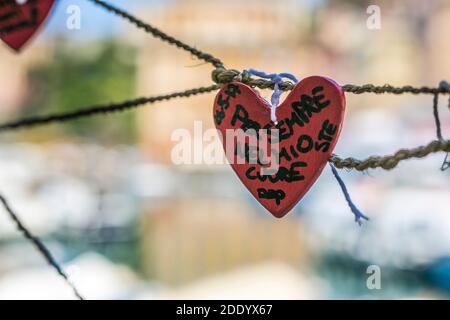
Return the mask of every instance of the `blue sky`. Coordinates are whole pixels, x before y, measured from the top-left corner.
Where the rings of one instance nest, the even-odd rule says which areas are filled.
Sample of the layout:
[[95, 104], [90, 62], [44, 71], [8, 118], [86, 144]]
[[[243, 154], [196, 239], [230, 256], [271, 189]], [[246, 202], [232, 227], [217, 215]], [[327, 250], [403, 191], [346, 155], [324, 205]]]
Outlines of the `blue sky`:
[[[76, 40], [89, 40], [96, 39], [100, 37], [106, 37], [115, 35], [122, 28], [128, 23], [120, 18], [115, 16], [104, 9], [94, 4], [87, 0], [56, 0], [56, 5], [43, 31], [43, 37], [53, 37], [57, 35], [65, 35], [71, 39]], [[173, 0], [106, 0], [111, 3], [131, 13], [136, 14], [139, 18], [139, 13], [142, 8], [151, 8], [157, 6], [163, 6], [171, 4]], [[66, 9], [72, 5], [76, 5], [80, 7], [81, 13], [81, 30], [69, 30], [66, 26], [66, 22], [69, 16]], [[308, 6], [319, 6], [327, 0], [297, 0], [298, 2]], [[277, 2], [274, 0], [274, 6]]]
[[[69, 36], [75, 40], [84, 39], [93, 39], [113, 35], [126, 25], [126, 22], [87, 0], [56, 0], [57, 4], [48, 20], [43, 33], [43, 37], [51, 37], [62, 34]], [[139, 13], [138, 8], [147, 7], [158, 6], [170, 3], [170, 0], [110, 0], [110, 2], [132, 13]], [[72, 5], [76, 5], [80, 7], [81, 15], [81, 30], [70, 30], [66, 28], [66, 22], [68, 17], [67, 8]]]

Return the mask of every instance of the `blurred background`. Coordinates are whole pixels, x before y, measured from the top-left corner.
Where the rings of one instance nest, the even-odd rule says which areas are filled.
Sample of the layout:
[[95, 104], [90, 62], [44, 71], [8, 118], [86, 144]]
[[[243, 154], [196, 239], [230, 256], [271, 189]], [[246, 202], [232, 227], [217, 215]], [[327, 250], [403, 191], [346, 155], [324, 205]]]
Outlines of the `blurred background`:
[[[74, 282], [87, 299], [381, 299], [446, 299], [450, 297], [450, 171], [439, 171], [445, 155], [441, 152], [420, 160], [407, 160], [388, 173], [379, 169], [362, 172], [340, 170], [354, 201], [372, 220], [358, 227], [328, 167], [304, 199], [284, 219], [275, 219], [256, 202], [228, 166], [206, 165], [176, 166], [171, 163], [171, 133], [178, 127], [193, 131], [194, 121], [202, 121], [204, 129], [212, 127], [213, 93], [191, 98], [174, 100], [127, 112], [0, 135], [0, 192], [6, 196], [29, 228], [41, 237], [65, 266]], [[221, 58], [230, 69], [254, 68], [270, 72], [290, 72], [300, 78], [312, 75], [328, 76], [343, 84], [437, 85], [442, 80], [450, 80], [449, 40], [450, 3], [444, 0], [410, 1], [228, 0], [178, 0], [156, 1], [118, 0], [112, 2], [190, 44]], [[38, 36], [19, 55], [0, 44], [0, 120], [4, 122], [26, 116], [73, 110], [86, 106], [160, 94], [210, 84], [211, 68], [180, 50], [159, 41], [84, 0], [61, 0]], [[435, 126], [432, 114], [432, 95], [347, 95], [347, 116], [335, 154], [360, 158], [425, 144], [435, 139]], [[15, 228], [0, 207], [0, 299], [73, 299], [73, 293]], [[444, 137], [450, 136], [448, 96], [440, 96], [440, 111]], [[381, 21], [379, 30], [368, 28], [368, 5], [379, 5]], [[81, 10], [81, 29], [71, 29], [66, 26], [73, 4]], [[381, 270], [380, 289], [367, 287], [373, 264]], [[270, 91], [261, 92], [267, 98]]]

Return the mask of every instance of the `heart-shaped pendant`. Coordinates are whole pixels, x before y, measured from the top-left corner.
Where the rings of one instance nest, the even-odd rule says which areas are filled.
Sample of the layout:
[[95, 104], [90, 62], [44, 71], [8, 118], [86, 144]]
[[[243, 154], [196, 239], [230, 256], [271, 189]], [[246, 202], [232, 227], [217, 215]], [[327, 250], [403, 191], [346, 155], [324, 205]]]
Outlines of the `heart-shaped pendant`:
[[337, 142], [342, 126], [345, 110], [345, 95], [341, 87], [331, 79], [318, 76], [313, 76], [304, 79], [297, 84], [276, 110], [277, 124], [271, 122], [270, 105], [256, 90], [240, 82], [234, 82], [224, 86], [217, 94], [214, 105], [214, 121], [222, 140], [227, 159], [239, 178], [258, 201], [276, 217], [282, 217], [289, 212], [311, 187], [320, 175], [330, 156]]
[[22, 4], [15, 0], [0, 0], [0, 37], [8, 46], [17, 51], [19, 51], [38, 30], [46, 19], [56, 0], [24, 0]]

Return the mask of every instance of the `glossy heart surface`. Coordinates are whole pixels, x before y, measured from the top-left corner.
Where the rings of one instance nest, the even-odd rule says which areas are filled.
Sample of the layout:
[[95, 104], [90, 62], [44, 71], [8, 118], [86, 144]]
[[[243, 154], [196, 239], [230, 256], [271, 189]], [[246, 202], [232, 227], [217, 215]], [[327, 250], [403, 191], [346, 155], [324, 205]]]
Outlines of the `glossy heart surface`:
[[309, 190], [321, 173], [336, 145], [342, 126], [345, 110], [345, 95], [340, 86], [331, 79], [318, 76], [311, 76], [300, 81], [276, 109], [276, 125], [271, 119], [269, 103], [254, 89], [243, 83], [235, 82], [225, 85], [217, 94], [214, 105], [214, 121], [222, 141], [228, 162], [246, 187], [259, 202], [276, 217], [281, 218], [291, 210]]

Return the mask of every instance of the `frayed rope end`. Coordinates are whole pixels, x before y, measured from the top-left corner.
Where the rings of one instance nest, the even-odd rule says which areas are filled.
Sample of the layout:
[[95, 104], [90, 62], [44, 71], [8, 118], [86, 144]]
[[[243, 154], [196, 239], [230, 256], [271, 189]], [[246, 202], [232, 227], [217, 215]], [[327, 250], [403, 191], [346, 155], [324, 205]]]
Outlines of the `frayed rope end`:
[[362, 219], [363, 220], [369, 221], [370, 219], [359, 210], [356, 206], [351, 199], [346, 186], [342, 179], [339, 175], [336, 168], [335, 167], [332, 163], [329, 163], [330, 166], [334, 176], [338, 182], [341, 188], [345, 198], [351, 210], [355, 217], [355, 221], [360, 227], [363, 223]]

